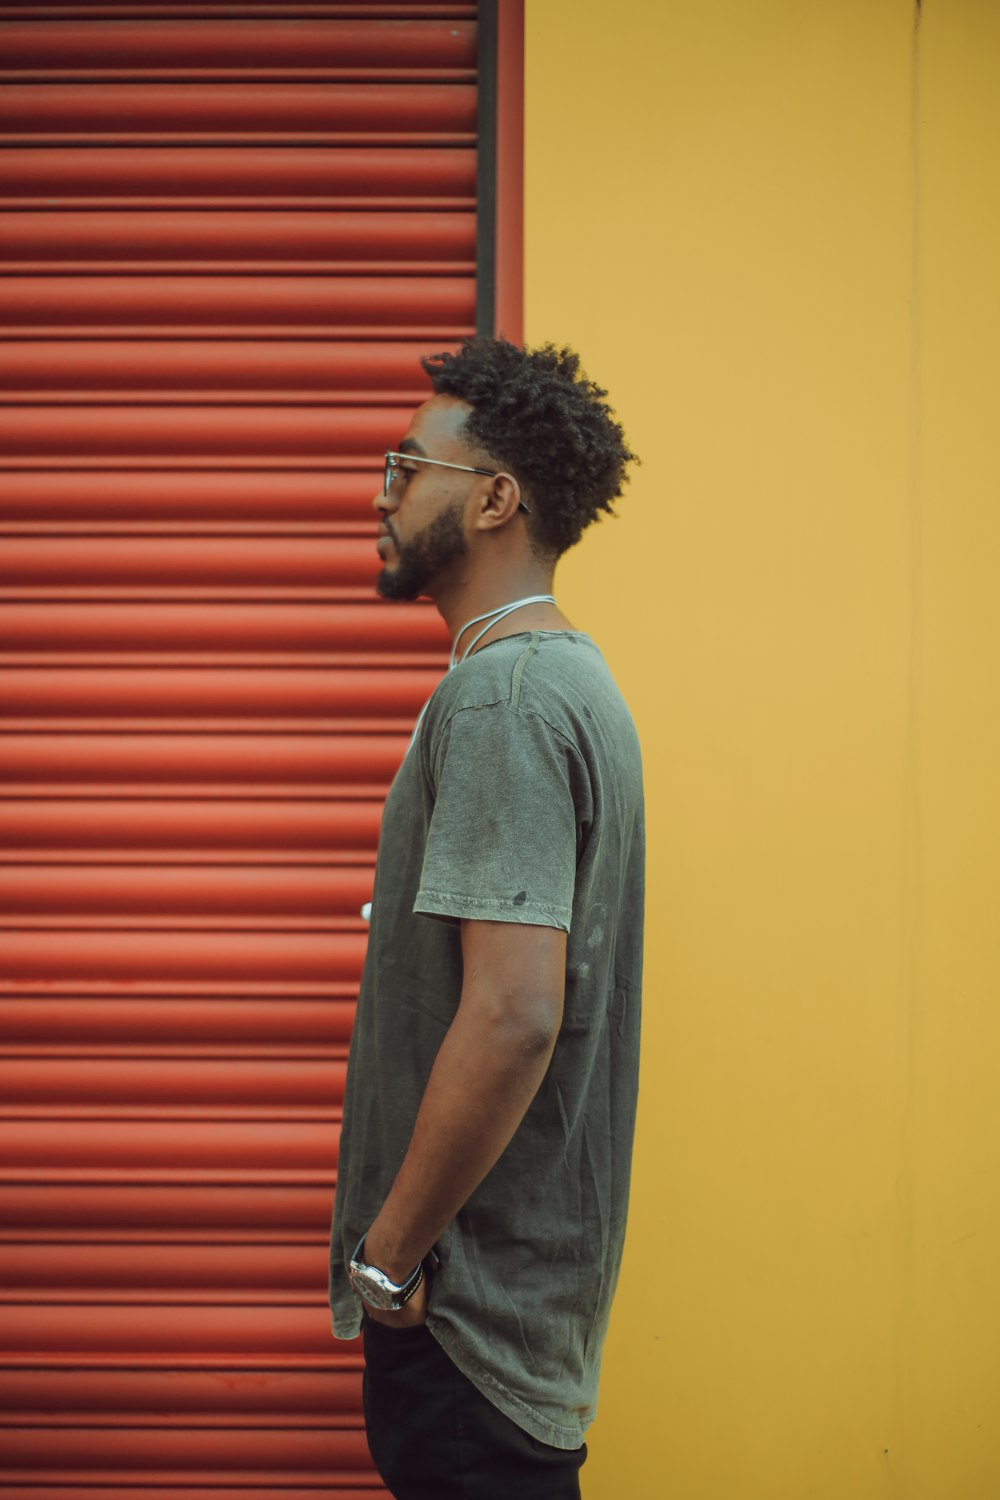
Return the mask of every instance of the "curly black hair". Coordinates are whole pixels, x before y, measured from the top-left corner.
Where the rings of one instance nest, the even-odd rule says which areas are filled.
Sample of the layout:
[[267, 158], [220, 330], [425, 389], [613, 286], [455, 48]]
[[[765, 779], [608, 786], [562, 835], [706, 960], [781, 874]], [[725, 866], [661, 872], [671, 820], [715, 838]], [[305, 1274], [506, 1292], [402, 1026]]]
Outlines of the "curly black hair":
[[638, 459], [626, 445], [624, 433], [604, 398], [608, 393], [581, 374], [579, 357], [572, 349], [547, 344], [535, 349], [520, 348], [501, 338], [476, 337], [464, 340], [459, 353], [436, 353], [420, 360], [436, 393], [457, 397], [472, 406], [464, 427], [468, 440], [519, 480], [532, 511], [529, 523], [534, 548], [541, 554], [558, 557], [578, 541], [585, 527], [602, 511], [613, 513], [612, 501], [621, 494], [627, 463]]

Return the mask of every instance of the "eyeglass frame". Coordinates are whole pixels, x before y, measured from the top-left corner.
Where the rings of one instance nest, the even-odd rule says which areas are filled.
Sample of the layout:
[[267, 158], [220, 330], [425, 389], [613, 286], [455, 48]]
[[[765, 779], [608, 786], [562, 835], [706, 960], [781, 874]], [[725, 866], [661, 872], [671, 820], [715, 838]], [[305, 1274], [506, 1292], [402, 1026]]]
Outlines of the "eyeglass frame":
[[[388, 498], [390, 487], [397, 473], [399, 460], [404, 459], [412, 462], [430, 464], [496, 478], [501, 471], [493, 471], [482, 468], [457, 464], [409, 453], [402, 453], [386, 449], [385, 460], [383, 498]], [[524, 502], [520, 500], [519, 509], [530, 516], [531, 512]]]

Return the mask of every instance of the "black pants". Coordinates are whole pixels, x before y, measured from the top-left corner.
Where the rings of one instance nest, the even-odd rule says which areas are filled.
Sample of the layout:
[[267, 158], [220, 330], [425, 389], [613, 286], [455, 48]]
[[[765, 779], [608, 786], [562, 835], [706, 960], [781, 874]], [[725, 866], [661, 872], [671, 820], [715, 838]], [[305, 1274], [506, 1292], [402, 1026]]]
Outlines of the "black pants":
[[366, 1364], [363, 1389], [368, 1444], [378, 1472], [396, 1500], [542, 1500], [580, 1500], [579, 1470], [586, 1457], [586, 1444], [571, 1452], [551, 1447], [530, 1436], [489, 1402], [452, 1362], [425, 1326], [394, 1329], [365, 1318], [363, 1327]]

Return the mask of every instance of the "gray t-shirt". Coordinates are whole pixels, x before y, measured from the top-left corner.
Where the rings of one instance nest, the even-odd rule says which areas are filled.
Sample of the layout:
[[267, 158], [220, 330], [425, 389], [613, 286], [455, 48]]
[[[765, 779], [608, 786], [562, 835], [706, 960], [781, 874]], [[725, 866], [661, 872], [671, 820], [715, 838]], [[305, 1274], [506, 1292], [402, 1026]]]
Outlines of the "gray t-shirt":
[[537, 1094], [504, 1153], [440, 1238], [441, 1265], [431, 1282], [428, 1328], [462, 1372], [523, 1429], [552, 1447], [577, 1448], [595, 1414], [599, 1363], [624, 1237], [637, 1088], [644, 890], [644, 829], [640, 754], [633, 721], [598, 649], [587, 636], [571, 632], [538, 632], [509, 637], [482, 648], [445, 677], [433, 695], [385, 804], [375, 878], [370, 934], [350, 1055], [332, 1236], [330, 1291], [335, 1335], [350, 1339], [360, 1331], [360, 1306], [347, 1281], [346, 1260], [380, 1209], [405, 1155], [432, 1064], [459, 1003], [463, 974], [458, 918], [518, 922], [564, 929], [569, 935], [564, 1016], [552, 1060]]

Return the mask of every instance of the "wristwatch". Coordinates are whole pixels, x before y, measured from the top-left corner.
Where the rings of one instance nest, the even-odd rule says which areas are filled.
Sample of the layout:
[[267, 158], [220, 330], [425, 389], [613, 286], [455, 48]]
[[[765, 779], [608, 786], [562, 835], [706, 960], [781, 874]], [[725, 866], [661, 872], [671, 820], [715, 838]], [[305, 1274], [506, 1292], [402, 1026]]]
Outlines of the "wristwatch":
[[355, 1292], [369, 1305], [381, 1311], [400, 1311], [421, 1285], [424, 1274], [424, 1262], [420, 1262], [411, 1274], [401, 1283], [395, 1282], [379, 1268], [363, 1261], [363, 1254], [366, 1236], [362, 1236], [352, 1255], [349, 1265], [349, 1281]]

